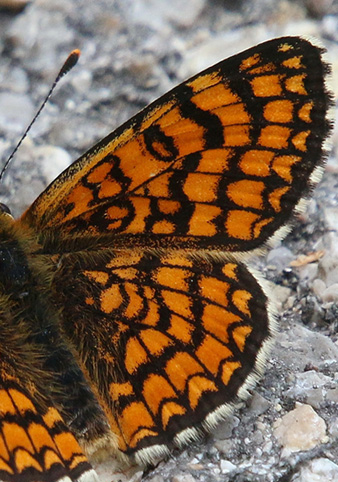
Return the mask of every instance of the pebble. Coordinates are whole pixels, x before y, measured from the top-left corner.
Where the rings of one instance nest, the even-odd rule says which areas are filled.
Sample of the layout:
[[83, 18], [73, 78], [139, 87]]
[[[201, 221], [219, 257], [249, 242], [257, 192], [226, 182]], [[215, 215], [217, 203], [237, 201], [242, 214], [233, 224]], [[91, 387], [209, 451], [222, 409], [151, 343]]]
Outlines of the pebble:
[[[333, 389], [328, 389], [327, 392], [326, 396], [327, 400], [332, 402], [338, 405], [338, 387]], [[338, 410], [338, 407], [337, 408]]]
[[233, 430], [238, 426], [240, 422], [239, 418], [233, 415], [229, 416], [224, 422], [220, 423], [213, 431], [213, 435], [216, 440], [223, 440], [231, 437]]
[[220, 463], [220, 467], [221, 471], [223, 474], [227, 474], [236, 470], [236, 465], [235, 465], [231, 462], [227, 460], [221, 460]]
[[325, 209], [325, 221], [327, 225], [328, 228], [337, 231], [338, 227], [338, 207], [333, 206]]
[[270, 402], [268, 400], [258, 393], [254, 393], [249, 405], [249, 411], [252, 415], [256, 417], [262, 414], [268, 410], [270, 406]]
[[337, 482], [338, 478], [338, 465], [326, 458], [319, 458], [312, 461], [300, 469], [300, 472], [296, 476], [292, 478], [292, 482]]
[[316, 365], [338, 359], [338, 346], [329, 338], [319, 333], [315, 333], [301, 325], [292, 323], [290, 326], [290, 334], [283, 332], [279, 333], [275, 345], [274, 354], [288, 366], [292, 366], [293, 373], [298, 371], [303, 373], [309, 363]]
[[291, 296], [291, 290], [289, 287], [278, 285], [280, 284], [271, 284], [273, 283], [269, 284], [269, 288], [270, 298], [274, 305], [277, 312], [281, 312], [283, 308], [283, 305], [288, 301]]
[[179, 474], [177, 475], [176, 475], [172, 478], [172, 482], [196, 482], [196, 479], [190, 474]]
[[293, 452], [308, 450], [318, 445], [326, 440], [326, 425], [324, 420], [318, 416], [311, 406], [303, 404], [297, 404], [296, 408], [277, 420], [274, 425], [274, 435], [279, 442], [283, 447], [282, 455], [284, 457]]
[[326, 283], [321, 279], [317, 278], [313, 280], [312, 285], [312, 289], [315, 295], [322, 300], [323, 295], [326, 289]]
[[315, 279], [318, 274], [318, 263], [314, 262], [312, 262], [302, 267], [297, 270], [300, 280], [306, 280], [310, 282]]
[[338, 439], [338, 413], [337, 411], [337, 416], [330, 424], [328, 428], [328, 431], [331, 436], [336, 439]]
[[331, 383], [331, 378], [328, 376], [323, 375], [325, 374], [312, 370], [310, 370], [303, 373], [298, 373], [295, 377], [294, 386], [285, 393], [294, 399], [303, 401], [310, 405], [314, 408], [319, 408], [325, 399], [326, 390], [322, 388]]
[[334, 283], [324, 290], [321, 296], [323, 302], [336, 302], [338, 299], [338, 283]]
[[273, 444], [271, 440], [267, 442], [263, 445], [262, 450], [262, 452], [265, 453], [270, 454], [273, 448]]
[[221, 454], [228, 454], [231, 450], [233, 446], [233, 441], [231, 440], [216, 440], [214, 444], [214, 445]]
[[[142, 472], [144, 471], [137, 470], [132, 476], [127, 478], [127, 482], [141, 482], [143, 478], [144, 473]], [[161, 477], [157, 482], [162, 482], [163, 480]]]
[[277, 273], [282, 272], [285, 268], [289, 267], [290, 263], [295, 257], [291, 250], [284, 246], [279, 247], [275, 248], [270, 251], [267, 256], [267, 264], [272, 265], [276, 268]]

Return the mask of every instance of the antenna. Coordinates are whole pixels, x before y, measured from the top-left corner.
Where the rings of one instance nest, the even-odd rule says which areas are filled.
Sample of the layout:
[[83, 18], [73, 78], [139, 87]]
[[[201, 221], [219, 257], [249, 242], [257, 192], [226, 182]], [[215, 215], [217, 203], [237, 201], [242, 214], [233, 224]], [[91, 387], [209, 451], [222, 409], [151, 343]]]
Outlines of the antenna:
[[15, 148], [5, 163], [0, 173], [0, 182], [2, 179], [4, 174], [7, 169], [9, 164], [19, 148], [36, 120], [45, 106], [52, 94], [56, 86], [63, 76], [67, 74], [76, 64], [78, 60], [80, 55], [80, 50], [75, 48], [69, 55], [61, 68], [52, 85], [48, 93], [37, 112], [28, 126], [25, 131]]

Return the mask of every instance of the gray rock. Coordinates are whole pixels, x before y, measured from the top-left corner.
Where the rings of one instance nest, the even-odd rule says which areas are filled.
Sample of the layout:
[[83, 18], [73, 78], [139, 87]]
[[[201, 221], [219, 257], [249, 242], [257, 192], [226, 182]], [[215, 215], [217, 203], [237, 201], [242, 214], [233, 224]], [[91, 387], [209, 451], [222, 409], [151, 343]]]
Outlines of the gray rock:
[[312, 461], [305, 466], [301, 468], [299, 474], [298, 474], [292, 478], [292, 482], [334, 482], [338, 480], [338, 465], [326, 458], [319, 458]]

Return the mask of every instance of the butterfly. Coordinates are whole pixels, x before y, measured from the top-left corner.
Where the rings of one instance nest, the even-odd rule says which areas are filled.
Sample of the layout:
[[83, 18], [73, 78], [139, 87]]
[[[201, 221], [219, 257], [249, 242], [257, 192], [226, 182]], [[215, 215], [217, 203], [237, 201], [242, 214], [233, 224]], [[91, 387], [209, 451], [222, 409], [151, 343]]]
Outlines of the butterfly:
[[325, 84], [330, 67], [322, 61], [323, 50], [299, 37], [284, 37], [265, 42], [227, 59], [194, 76], [160, 98], [94, 146], [63, 172], [37, 199], [18, 220], [14, 220], [4, 206], [0, 212], [0, 480], [11, 482], [93, 481], [97, 478], [86, 456], [102, 450], [133, 463], [147, 464], [167, 455], [173, 447], [187, 444], [225, 419], [238, 399], [245, 397], [262, 372], [275, 329], [275, 321], [263, 281], [246, 265], [246, 255], [286, 232], [286, 224], [310, 190], [322, 169], [325, 141], [331, 128], [328, 113], [332, 97]]

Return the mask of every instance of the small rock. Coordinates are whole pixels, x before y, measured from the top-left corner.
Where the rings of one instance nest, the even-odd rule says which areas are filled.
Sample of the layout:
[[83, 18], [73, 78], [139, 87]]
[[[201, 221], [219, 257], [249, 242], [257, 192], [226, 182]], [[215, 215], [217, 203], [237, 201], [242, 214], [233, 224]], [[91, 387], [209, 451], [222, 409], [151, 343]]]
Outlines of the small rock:
[[172, 478], [172, 482], [196, 482], [196, 479], [190, 474], [178, 474]]
[[[137, 471], [137, 472], [133, 474], [129, 479], [129, 477], [127, 478], [128, 482], [141, 482], [142, 479], [144, 474], [143, 471]], [[153, 481], [156, 482], [163, 482], [163, 479], [160, 475], [158, 479], [159, 480]], [[120, 482], [120, 479], [119, 480]]]
[[308, 371], [303, 373], [296, 374], [294, 387], [293, 387], [286, 392], [286, 395], [295, 399], [304, 401], [308, 404], [315, 408], [319, 408], [321, 403], [324, 401], [324, 396], [325, 394], [323, 388], [325, 385], [331, 382], [331, 378], [313, 370]]
[[314, 370], [310, 370], [303, 373], [297, 374], [296, 377], [297, 389], [305, 391], [314, 388], [319, 388], [330, 382], [331, 378], [325, 375]]
[[323, 30], [324, 34], [331, 35], [331, 39], [332, 38], [336, 39], [338, 30], [337, 19], [335, 15], [328, 15], [323, 18], [322, 23]]
[[315, 278], [312, 283], [312, 288], [314, 293], [318, 298], [322, 299], [324, 291], [326, 290], [326, 286], [325, 282], [321, 279]]
[[336, 259], [334, 259], [333, 264], [329, 270], [327, 271], [326, 280], [325, 279], [327, 286], [329, 286], [335, 283], [338, 283], [338, 267], [336, 266], [335, 265]]
[[[264, 441], [264, 436], [262, 431], [260, 430], [255, 430], [253, 434], [252, 435], [251, 439], [252, 443], [258, 446], [262, 446], [262, 445]], [[256, 454], [257, 452], [257, 450], [261, 450], [260, 449], [256, 449]]]
[[293, 367], [293, 371], [297, 371], [304, 372], [309, 360], [315, 365], [320, 363], [327, 362], [338, 359], [338, 346], [329, 338], [319, 333], [315, 333], [305, 327], [298, 324], [291, 324], [290, 329], [292, 332], [292, 338], [287, 337], [285, 333], [280, 332], [276, 341], [274, 352], [274, 355], [278, 356], [279, 360], [284, 360], [287, 365]]
[[269, 441], [262, 446], [262, 452], [265, 453], [270, 454], [273, 448], [273, 444], [271, 440]]
[[227, 460], [221, 460], [220, 463], [221, 472], [224, 474], [229, 473], [235, 470], [236, 468], [236, 466], [229, 461]]
[[327, 400], [338, 404], [338, 388], [333, 388], [335, 389], [331, 389], [327, 390], [327, 394], [326, 396]]
[[334, 301], [334, 302], [338, 300], [338, 283], [335, 283], [333, 284], [327, 288], [326, 288], [322, 294], [322, 300], [325, 302], [329, 302]]
[[294, 258], [295, 257], [293, 253], [287, 248], [284, 246], [283, 246], [272, 249], [267, 256], [267, 263], [276, 267], [277, 272], [282, 272], [285, 268], [289, 267], [290, 263]]
[[270, 402], [258, 393], [254, 393], [254, 394], [251, 400], [249, 408], [249, 412], [255, 416], [256, 417], [262, 414], [267, 411], [270, 406]]
[[320, 458], [312, 461], [306, 466], [301, 468], [300, 472], [296, 476], [292, 478], [292, 482], [334, 482], [338, 480], [338, 465], [326, 458]]
[[308, 450], [325, 441], [326, 437], [326, 425], [324, 420], [316, 414], [316, 413], [310, 405], [297, 404], [296, 408], [288, 413], [276, 422], [274, 426], [274, 435], [283, 447], [283, 456], [286, 456], [292, 452], [296, 452], [304, 450]]
[[306, 265], [301, 267], [298, 271], [299, 276], [300, 280], [308, 280], [308, 282], [310, 282], [315, 279], [318, 274], [318, 263], [314, 262], [311, 262]]
[[239, 425], [240, 421], [236, 416], [230, 416], [223, 422], [218, 425], [213, 431], [213, 435], [215, 439], [223, 440], [231, 437], [232, 435], [233, 429], [237, 427]]
[[328, 429], [329, 434], [334, 438], [338, 439], [338, 418], [337, 418], [331, 422]]
[[233, 441], [228, 439], [226, 440], [217, 440], [214, 445], [219, 452], [223, 454], [228, 454], [231, 450], [233, 447]]
[[289, 298], [291, 294], [291, 289], [287, 287], [279, 285], [275, 285], [271, 283], [270, 285], [271, 291], [271, 299], [272, 301], [275, 305], [277, 311], [280, 311]]
[[186, 466], [188, 466], [188, 468], [194, 471], [199, 471], [204, 469], [206, 467], [203, 464], [199, 463], [190, 463]]

